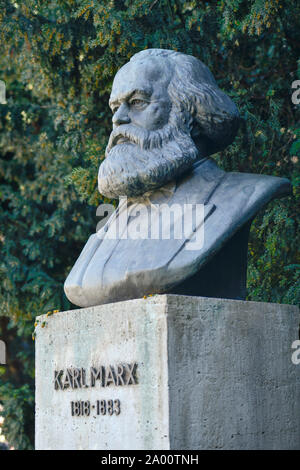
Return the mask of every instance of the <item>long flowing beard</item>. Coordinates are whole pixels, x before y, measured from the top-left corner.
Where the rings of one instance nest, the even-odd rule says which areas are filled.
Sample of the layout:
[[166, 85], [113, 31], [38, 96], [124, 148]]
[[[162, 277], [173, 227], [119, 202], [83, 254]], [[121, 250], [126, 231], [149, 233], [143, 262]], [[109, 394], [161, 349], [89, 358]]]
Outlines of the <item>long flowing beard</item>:
[[[111, 133], [106, 152], [106, 157], [99, 169], [98, 180], [98, 187], [101, 194], [110, 198], [117, 198], [121, 196], [135, 197], [165, 185], [189, 169], [198, 158], [198, 151], [189, 133], [169, 124], [157, 131], [148, 131], [130, 124], [120, 126]], [[129, 140], [116, 145], [117, 140], [121, 137]]]

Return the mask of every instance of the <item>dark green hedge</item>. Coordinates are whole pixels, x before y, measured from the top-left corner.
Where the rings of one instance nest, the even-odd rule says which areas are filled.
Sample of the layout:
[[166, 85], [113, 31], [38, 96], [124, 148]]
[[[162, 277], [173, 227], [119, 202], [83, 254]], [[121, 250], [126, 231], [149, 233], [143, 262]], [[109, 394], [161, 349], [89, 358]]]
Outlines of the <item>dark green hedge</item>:
[[0, 369], [0, 400], [4, 405], [4, 431], [10, 443], [20, 450], [33, 447], [33, 383], [34, 379], [32, 330], [35, 317], [50, 310], [70, 308], [63, 292], [63, 281], [87, 238], [96, 225], [95, 207], [101, 200], [96, 188], [97, 169], [103, 156], [111, 125], [111, 114], [107, 103], [113, 75], [136, 51], [152, 47], [173, 49], [194, 55], [208, 65], [218, 81], [219, 86], [231, 96], [239, 107], [243, 120], [238, 136], [231, 147], [215, 156], [224, 169], [289, 177], [293, 185], [293, 196], [271, 203], [264, 214], [258, 216], [252, 228], [249, 254], [248, 299], [286, 303], [298, 303], [299, 256], [296, 251], [299, 246], [297, 210], [299, 206], [299, 154], [300, 148], [299, 107], [291, 102], [292, 82], [299, 77], [299, 2], [288, 0], [226, 0], [209, 2], [172, 0], [94, 0], [0, 1], [0, 78], [6, 82], [8, 103], [0, 105], [0, 316], [0, 337], [8, 341], [8, 367]]

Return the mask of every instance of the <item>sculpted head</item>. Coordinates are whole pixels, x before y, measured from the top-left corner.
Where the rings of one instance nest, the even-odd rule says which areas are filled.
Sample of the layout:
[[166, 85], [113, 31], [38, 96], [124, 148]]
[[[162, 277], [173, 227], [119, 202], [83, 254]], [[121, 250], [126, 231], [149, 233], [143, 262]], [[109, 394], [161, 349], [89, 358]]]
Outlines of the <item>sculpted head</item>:
[[98, 184], [100, 193], [111, 198], [122, 196], [134, 197], [162, 186], [184, 173], [198, 160], [223, 149], [232, 142], [238, 128], [239, 116], [237, 109], [231, 99], [220, 90], [208, 68], [196, 58], [173, 51], [158, 49], [150, 49], [138, 53], [118, 71], [114, 80], [109, 103], [113, 113], [113, 128], [106, 150], [106, 157], [99, 170]]

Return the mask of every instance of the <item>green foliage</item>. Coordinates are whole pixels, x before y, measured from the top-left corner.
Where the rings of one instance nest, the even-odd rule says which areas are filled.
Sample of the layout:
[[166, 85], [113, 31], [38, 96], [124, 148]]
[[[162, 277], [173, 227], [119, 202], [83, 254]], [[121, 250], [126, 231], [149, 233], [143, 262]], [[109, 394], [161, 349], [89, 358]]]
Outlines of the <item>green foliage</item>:
[[4, 423], [2, 427], [2, 431], [9, 443], [14, 443], [18, 445], [17, 450], [25, 450], [33, 449], [32, 441], [31, 437], [34, 431], [34, 415], [33, 411], [34, 407], [34, 395], [32, 389], [32, 384], [27, 384], [18, 388], [8, 383], [0, 386], [1, 399], [5, 404], [3, 415], [4, 419]]
[[248, 299], [292, 303], [299, 300], [298, 282], [300, 261], [296, 251], [299, 244], [299, 159], [300, 155], [299, 106], [293, 105], [291, 83], [299, 77], [299, 2], [284, 0], [225, 0], [208, 2], [176, 0], [90, 0], [15, 1], [2, 0], [0, 12], [0, 35], [1, 39], [0, 78], [6, 82], [8, 103], [0, 106], [0, 281], [0, 307], [1, 311], [0, 338], [7, 338], [9, 363], [4, 373], [0, 374], [0, 400], [5, 406], [5, 431], [10, 443], [19, 449], [33, 447], [33, 346], [31, 334], [35, 317], [50, 310], [70, 308], [62, 289], [64, 279], [90, 233], [95, 229], [95, 206], [102, 202], [96, 188], [97, 175], [111, 127], [111, 114], [107, 104], [113, 75], [136, 51], [153, 47], [174, 49], [194, 55], [207, 64], [214, 74], [220, 87], [234, 99], [244, 119], [234, 145], [215, 156], [225, 170], [270, 174], [289, 177], [293, 185], [293, 196], [271, 203], [265, 212], [259, 215], [252, 226], [249, 255]]

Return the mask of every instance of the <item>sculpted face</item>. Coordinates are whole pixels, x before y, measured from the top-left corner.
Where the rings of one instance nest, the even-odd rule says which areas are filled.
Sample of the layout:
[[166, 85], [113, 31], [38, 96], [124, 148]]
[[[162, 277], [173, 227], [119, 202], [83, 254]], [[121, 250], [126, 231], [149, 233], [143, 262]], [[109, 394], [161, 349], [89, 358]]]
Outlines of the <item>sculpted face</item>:
[[130, 197], [140, 195], [148, 191], [162, 186], [184, 171], [193, 164], [197, 157], [198, 152], [188, 130], [186, 128], [182, 115], [172, 110], [173, 104], [168, 93], [168, 87], [173, 75], [173, 71], [171, 65], [167, 59], [163, 61], [153, 57], [128, 62], [117, 73], [114, 80], [109, 104], [113, 113], [113, 128], [106, 151], [106, 160], [100, 165], [98, 183], [100, 193], [108, 197], [113, 198], [126, 195]]
[[109, 104], [113, 113], [113, 129], [123, 124], [127, 124], [131, 123], [136, 126], [149, 130], [155, 130], [160, 128], [167, 124], [171, 105], [170, 99], [167, 92], [167, 88], [171, 78], [171, 71], [161, 65], [157, 59], [153, 58], [143, 62], [139, 61], [125, 64], [116, 75], [113, 85]]

